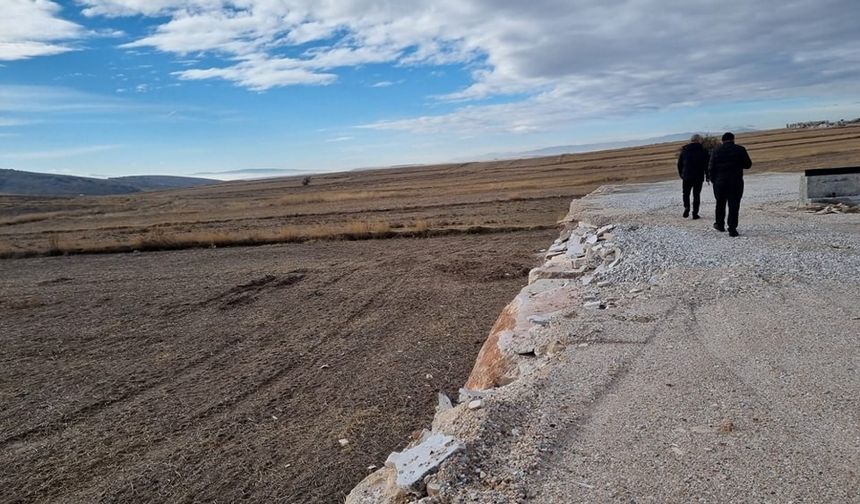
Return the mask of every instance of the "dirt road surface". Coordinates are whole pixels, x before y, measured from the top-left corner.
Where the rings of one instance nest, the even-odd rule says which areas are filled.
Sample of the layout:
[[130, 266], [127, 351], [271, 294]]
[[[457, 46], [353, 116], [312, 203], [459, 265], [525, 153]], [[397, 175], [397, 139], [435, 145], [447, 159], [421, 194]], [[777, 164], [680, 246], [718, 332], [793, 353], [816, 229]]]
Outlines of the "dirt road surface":
[[447, 495], [452, 501], [566, 503], [589, 502], [685, 503], [694, 502], [857, 502], [860, 497], [860, 298], [860, 214], [814, 214], [797, 207], [797, 175], [748, 176], [738, 239], [711, 229], [713, 196], [706, 193], [702, 220], [681, 219], [680, 184], [668, 183], [613, 187], [574, 203], [573, 215], [596, 224], [615, 223], [614, 239], [625, 255], [615, 270], [581, 291], [611, 301], [607, 309], [588, 310], [577, 304], [567, 318], [554, 319], [549, 329], [566, 350], [514, 385], [495, 391], [485, 406], [492, 412], [483, 421], [485, 441], [473, 442], [471, 463], [447, 468], [449, 478], [467, 477]]
[[432, 416], [436, 389], [453, 393], [463, 383], [477, 351], [501, 308], [523, 284], [537, 252], [556, 232], [550, 231], [435, 238], [313, 243], [223, 249], [11, 260], [0, 263], [0, 502], [336, 502], [388, 453], [401, 445]]

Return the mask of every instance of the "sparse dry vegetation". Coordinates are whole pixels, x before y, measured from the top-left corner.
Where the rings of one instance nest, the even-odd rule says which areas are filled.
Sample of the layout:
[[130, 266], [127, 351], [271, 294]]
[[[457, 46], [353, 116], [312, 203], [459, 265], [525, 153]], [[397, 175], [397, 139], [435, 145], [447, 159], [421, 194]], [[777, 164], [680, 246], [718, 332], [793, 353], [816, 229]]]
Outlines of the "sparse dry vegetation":
[[0, 258], [21, 258], [41, 255], [94, 254], [171, 250], [193, 248], [211, 248], [306, 242], [317, 240], [358, 240], [444, 236], [460, 234], [478, 234], [549, 229], [553, 225], [515, 226], [486, 226], [477, 224], [455, 227], [432, 228], [426, 219], [417, 219], [411, 225], [393, 224], [381, 221], [357, 221], [340, 224], [333, 223], [298, 226], [287, 226], [279, 229], [254, 231], [172, 231], [162, 226], [155, 226], [135, 237], [124, 241], [61, 240], [58, 235], [50, 235], [45, 251], [12, 248], [6, 245], [0, 246]]
[[47, 254], [52, 256], [59, 255], [63, 253], [63, 248], [61, 247], [59, 237], [54, 234], [50, 234], [47, 239]]
[[[313, 182], [305, 184], [307, 177], [231, 182], [203, 188], [110, 197], [52, 198], [0, 197], [0, 257], [20, 257], [57, 253], [97, 253], [194, 247], [248, 245], [313, 240], [381, 238], [468, 232], [477, 229], [495, 231], [538, 228], [553, 224], [572, 197], [584, 194], [603, 184], [652, 181], [676, 177], [674, 159], [682, 142], [574, 155], [559, 155], [540, 158], [337, 173], [313, 176]], [[782, 130], [738, 135], [738, 142], [748, 147], [754, 162], [754, 171], [787, 171], [826, 166], [850, 165], [860, 163], [860, 126], [819, 130]]]

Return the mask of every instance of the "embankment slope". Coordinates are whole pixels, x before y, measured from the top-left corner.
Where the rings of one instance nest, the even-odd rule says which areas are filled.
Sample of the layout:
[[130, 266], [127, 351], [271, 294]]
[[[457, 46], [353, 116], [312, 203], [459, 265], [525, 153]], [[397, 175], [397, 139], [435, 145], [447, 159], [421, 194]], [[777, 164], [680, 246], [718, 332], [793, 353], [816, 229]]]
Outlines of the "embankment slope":
[[[680, 218], [676, 183], [607, 186], [572, 204], [569, 221], [617, 226], [595, 244], [611, 242], [623, 257], [613, 268], [594, 274], [594, 270], [549, 278], [538, 274], [512, 305], [513, 317], [531, 324], [487, 341], [499, 351], [482, 353], [470, 382], [482, 386], [493, 382], [474, 373], [494, 373], [483, 359], [507, 359], [509, 365], [498, 367], [511, 384], [483, 391], [480, 405], [465, 402], [437, 413], [433, 431], [450, 435], [465, 447], [442, 464], [439, 472], [416, 485], [418, 497], [429, 491], [423, 502], [757, 502], [856, 502], [860, 438], [860, 346], [856, 337], [860, 332], [860, 214], [815, 214], [797, 206], [798, 176], [773, 174], [748, 177], [738, 239], [710, 229], [713, 198], [706, 194], [702, 221]], [[401, 493], [390, 501], [415, 499]]]

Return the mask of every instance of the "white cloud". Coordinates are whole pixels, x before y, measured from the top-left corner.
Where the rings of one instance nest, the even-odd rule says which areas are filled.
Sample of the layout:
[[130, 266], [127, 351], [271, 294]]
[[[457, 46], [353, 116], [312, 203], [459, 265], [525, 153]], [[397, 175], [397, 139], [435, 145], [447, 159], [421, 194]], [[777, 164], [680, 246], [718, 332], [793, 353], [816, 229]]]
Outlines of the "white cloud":
[[0, 117], [0, 127], [6, 127], [17, 126], [27, 124], [27, 121], [22, 120], [13, 118], [8, 118]]
[[61, 7], [54, 2], [46, 0], [3, 0], [2, 11], [0, 15], [0, 60], [5, 61], [19, 60], [42, 56], [54, 55], [74, 50], [67, 42], [84, 36], [85, 32], [80, 25], [60, 18]]
[[82, 12], [88, 16], [95, 16], [99, 15], [113, 17], [136, 15], [140, 14], [150, 16], [167, 13], [180, 9], [193, 9], [208, 6], [214, 8], [225, 3], [217, 0], [210, 1], [200, 0], [86, 0], [77, 0], [86, 7]]
[[[325, 85], [336, 82], [338, 69], [378, 63], [406, 66], [463, 63], [471, 72], [471, 83], [440, 98], [461, 103], [449, 114], [378, 122], [367, 127], [413, 131], [474, 130], [490, 129], [511, 132], [530, 132], [589, 117], [624, 114], [676, 105], [830, 94], [856, 95], [860, 71], [860, 33], [856, 27], [857, 0], [764, 0], [752, 3], [746, 0], [600, 0], [573, 2], [561, 0], [440, 0], [432, 1], [318, 0], [79, 0], [88, 16], [152, 15], [158, 24], [149, 35], [125, 45], [132, 48], [151, 48], [181, 56], [201, 53], [216, 57], [217, 63], [176, 72], [181, 79], [223, 79], [256, 91], [296, 84]], [[507, 96], [508, 103], [485, 105], [480, 100]]]
[[370, 85], [370, 87], [375, 88], [385, 88], [401, 84], [406, 81], [402, 79], [397, 81], [391, 81], [385, 80], [376, 82]]
[[44, 86], [0, 85], [0, 113], [17, 114], [75, 114], [79, 113], [91, 115], [105, 113], [123, 112], [134, 109], [134, 105], [119, 100], [86, 93], [63, 87]]
[[149, 91], [154, 89], [150, 84], [144, 88], [126, 87], [115, 89], [116, 95], [88, 93], [64, 87], [8, 85], [0, 84], [0, 125], [5, 120], [11, 122], [10, 126], [36, 123], [41, 124], [74, 124], [77, 128], [82, 122], [103, 121], [115, 121], [119, 118], [131, 115], [135, 122], [145, 121], [184, 120], [228, 121], [235, 119], [235, 112], [215, 106], [198, 107], [168, 102], [159, 103], [145, 102], [134, 99], [133, 91]]
[[229, 67], [200, 69], [193, 69], [175, 72], [183, 80], [197, 80], [215, 78], [220, 78], [235, 82], [250, 89], [262, 91], [277, 86], [304, 84], [312, 84], [323, 85], [333, 83], [336, 79], [336, 75], [328, 73], [318, 73], [302, 68], [302, 63], [296, 60], [288, 58], [269, 58], [259, 55], [250, 55], [238, 64]]
[[0, 158], [29, 160], [44, 159], [57, 159], [87, 155], [100, 152], [116, 149], [122, 147], [121, 145], [91, 145], [87, 146], [82, 146], [52, 150], [29, 151], [19, 152], [10, 152], [0, 154]]

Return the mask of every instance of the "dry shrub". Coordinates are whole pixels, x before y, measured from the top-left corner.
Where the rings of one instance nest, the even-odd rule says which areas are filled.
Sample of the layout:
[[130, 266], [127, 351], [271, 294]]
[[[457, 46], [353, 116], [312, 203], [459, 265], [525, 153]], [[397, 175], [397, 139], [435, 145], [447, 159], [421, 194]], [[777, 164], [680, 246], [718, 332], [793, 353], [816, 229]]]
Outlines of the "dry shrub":
[[0, 257], [10, 257], [19, 250], [5, 243], [0, 242]]
[[150, 229], [147, 233], [136, 239], [132, 243], [135, 249], [146, 250], [171, 249], [176, 247], [179, 243], [177, 234], [169, 234], [164, 227], [157, 226]]
[[51, 256], [61, 255], [63, 252], [58, 235], [53, 234], [48, 237], [47, 242], [47, 254]]
[[412, 229], [416, 232], [425, 232], [429, 230], [431, 226], [429, 221], [426, 219], [416, 219], [413, 224]]

